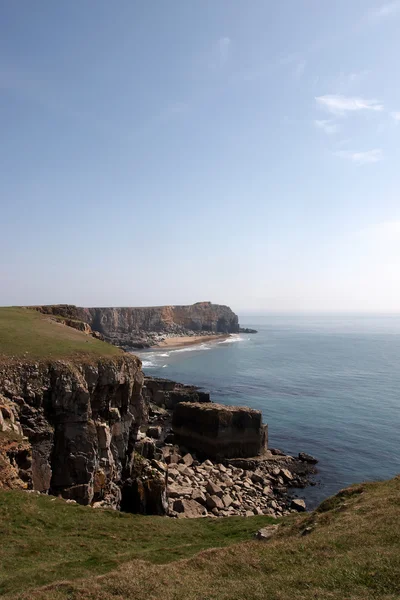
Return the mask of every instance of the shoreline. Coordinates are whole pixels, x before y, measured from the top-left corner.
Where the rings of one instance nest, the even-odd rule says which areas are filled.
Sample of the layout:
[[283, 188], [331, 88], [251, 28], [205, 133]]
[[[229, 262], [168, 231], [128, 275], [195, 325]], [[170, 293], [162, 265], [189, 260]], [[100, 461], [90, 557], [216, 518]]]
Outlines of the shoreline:
[[170, 348], [185, 347], [218, 340], [222, 341], [227, 339], [231, 337], [231, 334], [215, 334], [211, 335], [183, 336], [177, 336], [166, 338], [166, 339], [149, 347], [152, 349], [161, 349]]

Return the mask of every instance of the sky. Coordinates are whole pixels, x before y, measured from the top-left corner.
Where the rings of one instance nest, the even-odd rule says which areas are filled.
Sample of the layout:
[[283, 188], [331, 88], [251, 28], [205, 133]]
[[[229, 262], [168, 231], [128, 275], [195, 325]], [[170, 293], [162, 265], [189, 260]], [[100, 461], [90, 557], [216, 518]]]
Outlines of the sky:
[[208, 300], [229, 305], [239, 313], [303, 311], [400, 312], [400, 82], [398, 60], [400, 53], [400, 1], [325, 0], [183, 0], [140, 2], [133, 0], [85, 0], [75, 2], [0, 0], [0, 305], [70, 303], [86, 306], [136, 306], [189, 303]]

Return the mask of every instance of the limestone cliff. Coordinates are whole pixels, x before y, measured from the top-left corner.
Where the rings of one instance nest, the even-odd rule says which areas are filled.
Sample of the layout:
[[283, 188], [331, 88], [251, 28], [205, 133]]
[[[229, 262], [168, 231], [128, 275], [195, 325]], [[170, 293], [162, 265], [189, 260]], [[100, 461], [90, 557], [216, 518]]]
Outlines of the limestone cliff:
[[61, 316], [67, 319], [76, 319], [88, 324], [93, 330], [102, 334], [106, 340], [119, 345], [135, 345], [142, 332], [184, 333], [185, 331], [223, 333], [239, 333], [238, 317], [228, 306], [213, 304], [209, 302], [200, 302], [195, 304], [186, 306], [135, 307], [105, 308], [85, 308], [68, 305], [60, 305], [39, 307], [42, 312]]
[[93, 362], [59, 361], [26, 363], [17, 361], [5, 363], [0, 366], [0, 412], [2, 419], [0, 430], [7, 437], [23, 434], [29, 442], [31, 457], [21, 466], [18, 461], [18, 451], [24, 452], [27, 447], [18, 448], [17, 439], [12, 447], [5, 446], [3, 454], [3, 466], [14, 480], [28, 481], [33, 489], [62, 496], [84, 504], [105, 500], [110, 505], [119, 506], [121, 492], [119, 486], [124, 471], [128, 466], [140, 424], [147, 419], [146, 406], [141, 393], [143, 378], [140, 360], [136, 357], [127, 355]]

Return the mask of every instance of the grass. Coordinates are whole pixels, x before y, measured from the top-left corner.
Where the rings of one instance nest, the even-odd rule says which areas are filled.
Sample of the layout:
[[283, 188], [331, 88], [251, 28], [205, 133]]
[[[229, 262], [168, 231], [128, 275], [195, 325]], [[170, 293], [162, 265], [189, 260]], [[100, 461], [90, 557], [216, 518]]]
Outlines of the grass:
[[[326, 502], [316, 512], [284, 519], [278, 535], [269, 542], [245, 541], [267, 519], [262, 517], [217, 520], [175, 521], [153, 517], [128, 516], [63, 504], [61, 500], [51, 503], [49, 498], [29, 497], [23, 493], [0, 496], [5, 523], [0, 557], [5, 571], [2, 590], [10, 592], [7, 597], [26, 600], [131, 600], [139, 598], [150, 600], [328, 600], [400, 600], [400, 477], [390, 481], [356, 486]], [[51, 579], [58, 582], [38, 589], [33, 589]], [[50, 504], [54, 509], [53, 516], [49, 508]]]
[[122, 564], [141, 559], [156, 565], [168, 563], [192, 556], [207, 548], [222, 546], [249, 539], [259, 527], [274, 521], [269, 517], [218, 519], [175, 520], [165, 518], [125, 514], [116, 511], [96, 509], [68, 503], [62, 500], [13, 490], [0, 492], [0, 593], [14, 599], [18, 592], [31, 590], [58, 580], [73, 580], [114, 570]]
[[110, 344], [100, 341], [85, 333], [61, 324], [32, 309], [9, 307], [0, 307], [0, 359], [5, 360], [15, 359], [34, 360], [49, 360], [83, 358], [94, 358], [118, 356], [124, 352]]

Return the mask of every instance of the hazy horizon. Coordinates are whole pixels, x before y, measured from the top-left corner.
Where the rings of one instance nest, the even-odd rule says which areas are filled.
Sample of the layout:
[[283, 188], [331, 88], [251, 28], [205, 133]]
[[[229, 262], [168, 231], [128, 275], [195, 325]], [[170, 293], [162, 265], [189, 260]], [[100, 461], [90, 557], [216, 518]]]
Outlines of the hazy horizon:
[[400, 207], [399, 198], [400, 128], [400, 80], [395, 76], [400, 45], [400, 0], [338, 0], [334, 3], [310, 3], [305, 0], [289, 0], [284, 3], [204, 0], [200, 3], [154, 1], [148, 5], [122, 0], [115, 6], [104, 0], [75, 3], [33, 2], [7, 0], [0, 5], [0, 26], [1, 228], [0, 305], [73, 304], [84, 306], [148, 306], [193, 303], [207, 297], [240, 313], [332, 313], [393, 314], [400, 310]]

